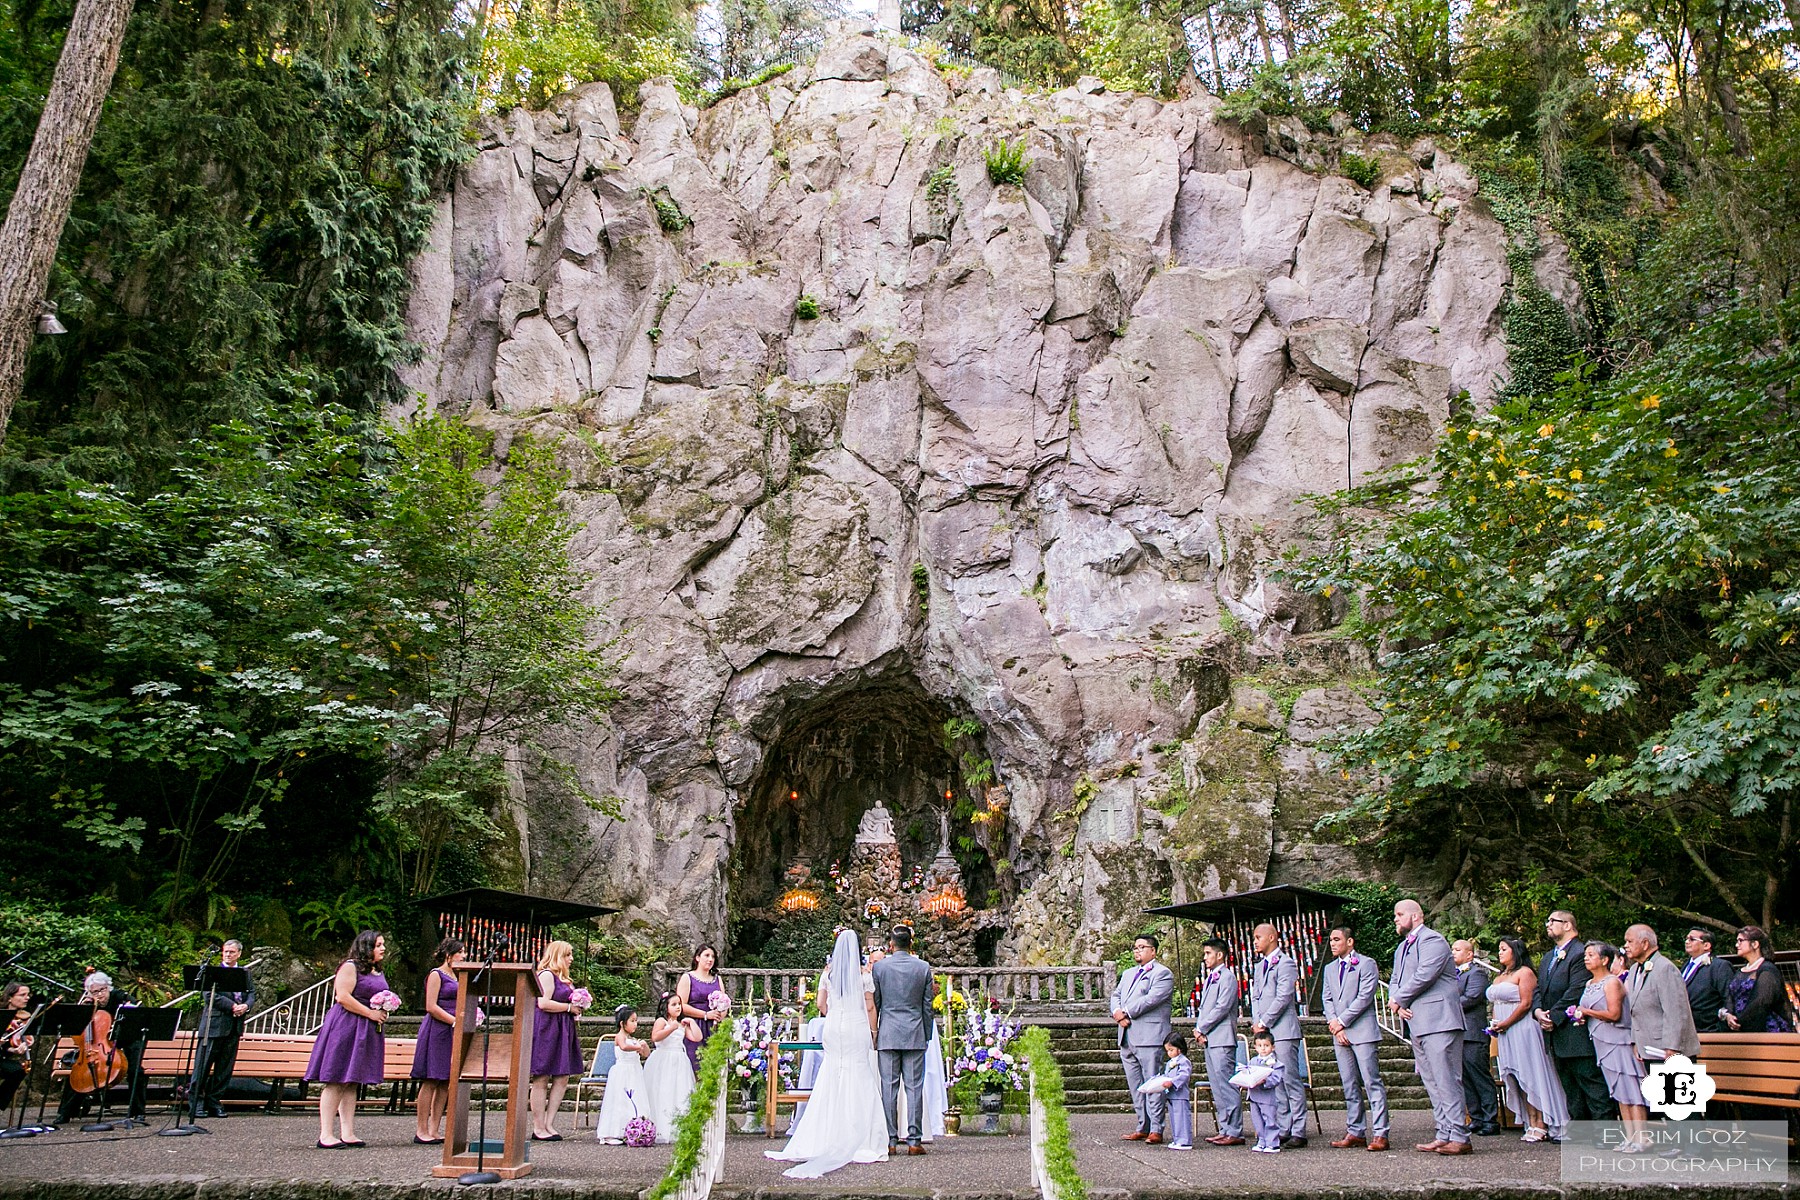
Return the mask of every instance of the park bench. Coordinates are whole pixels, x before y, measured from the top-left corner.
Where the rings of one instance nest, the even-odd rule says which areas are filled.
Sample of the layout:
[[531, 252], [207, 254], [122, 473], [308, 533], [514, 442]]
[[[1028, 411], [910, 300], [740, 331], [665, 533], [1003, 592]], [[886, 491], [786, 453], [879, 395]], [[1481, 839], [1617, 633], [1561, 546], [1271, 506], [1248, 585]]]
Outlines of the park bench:
[[[242, 1037], [233, 1072], [234, 1079], [267, 1080], [271, 1086], [268, 1100], [226, 1098], [226, 1103], [235, 1106], [261, 1106], [273, 1111], [283, 1105], [310, 1103], [304, 1077], [316, 1037], [309, 1035], [271, 1035], [255, 1034]], [[397, 1111], [415, 1095], [410, 1073], [417, 1039], [389, 1038], [385, 1040], [383, 1082], [396, 1085], [386, 1098], [363, 1096], [363, 1103], [381, 1102], [389, 1111]], [[192, 1032], [181, 1032], [174, 1040], [146, 1042], [141, 1064], [147, 1079], [185, 1080], [191, 1070]], [[75, 1046], [71, 1039], [61, 1039], [56, 1048], [52, 1078], [57, 1084], [66, 1079], [70, 1069], [62, 1061]], [[286, 1084], [301, 1083], [297, 1094], [289, 1095]]]
[[1789, 1110], [1800, 1110], [1800, 1033], [1776, 1034], [1709, 1033], [1700, 1035], [1700, 1058], [1717, 1089], [1712, 1102], [1774, 1107]]

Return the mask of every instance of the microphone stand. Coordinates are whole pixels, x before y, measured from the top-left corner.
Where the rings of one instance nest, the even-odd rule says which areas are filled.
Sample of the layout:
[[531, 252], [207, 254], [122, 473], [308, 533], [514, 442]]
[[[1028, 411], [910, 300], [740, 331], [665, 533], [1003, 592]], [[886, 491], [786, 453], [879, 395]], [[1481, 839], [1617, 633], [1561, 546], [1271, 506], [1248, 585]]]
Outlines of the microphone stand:
[[[208, 1064], [207, 1052], [212, 1040], [211, 1028], [216, 997], [216, 980], [209, 977], [209, 986], [193, 1044], [190, 1048], [191, 1056], [187, 1121], [182, 1121], [179, 1107], [174, 1111], [175, 1123], [157, 1132], [159, 1137], [180, 1137], [212, 1133], [199, 1123], [200, 1092], [203, 1068]], [[203, 971], [212, 965], [212, 955], [209, 951], [200, 965]]]
[[[491, 1018], [482, 1026], [482, 1062], [481, 1111], [478, 1125], [477, 1158], [477, 1170], [463, 1173], [457, 1180], [458, 1185], [467, 1186], [501, 1183], [499, 1174], [485, 1169], [486, 1123], [488, 1100], [489, 1051], [492, 1022]], [[500, 951], [510, 948], [510, 940], [503, 935], [491, 948], [471, 986], [468, 1007], [470, 1015], [479, 1010], [479, 1002], [483, 995], [481, 987]], [[509, 1096], [509, 1106], [519, 1099]], [[514, 1021], [522, 1019], [521, 1015], [515, 1012]], [[459, 1013], [464, 1011], [459, 997]]]

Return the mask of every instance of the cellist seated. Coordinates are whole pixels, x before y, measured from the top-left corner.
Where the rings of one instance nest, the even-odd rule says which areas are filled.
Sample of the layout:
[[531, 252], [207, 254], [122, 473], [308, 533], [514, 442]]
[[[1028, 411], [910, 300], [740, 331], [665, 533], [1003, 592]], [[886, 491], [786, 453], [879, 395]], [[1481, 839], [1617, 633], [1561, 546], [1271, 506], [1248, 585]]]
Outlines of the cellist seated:
[[[139, 1003], [130, 994], [114, 986], [110, 975], [97, 971], [85, 976], [81, 1003], [92, 1004], [116, 1018], [120, 1009]], [[144, 1083], [138, 1064], [139, 1047], [121, 1046], [126, 1055], [129, 1086], [128, 1116], [142, 1118], [145, 1110]], [[79, 1093], [65, 1080], [63, 1093], [53, 1125], [60, 1125], [86, 1115], [100, 1093]]]

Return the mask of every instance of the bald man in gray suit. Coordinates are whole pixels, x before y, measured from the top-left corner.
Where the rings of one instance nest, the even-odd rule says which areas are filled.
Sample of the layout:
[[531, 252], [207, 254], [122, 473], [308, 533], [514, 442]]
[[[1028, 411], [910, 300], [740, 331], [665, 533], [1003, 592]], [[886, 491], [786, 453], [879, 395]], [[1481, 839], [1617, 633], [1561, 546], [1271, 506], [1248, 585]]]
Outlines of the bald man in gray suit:
[[1435, 1140], [1415, 1146], [1418, 1151], [1450, 1155], [1471, 1154], [1470, 1126], [1464, 1119], [1462, 1076], [1462, 1038], [1465, 1026], [1460, 989], [1448, 940], [1427, 926], [1421, 906], [1414, 900], [1402, 900], [1394, 908], [1395, 928], [1400, 937], [1390, 982], [1391, 1006], [1407, 1023], [1416, 1066], [1431, 1102], [1436, 1130]]

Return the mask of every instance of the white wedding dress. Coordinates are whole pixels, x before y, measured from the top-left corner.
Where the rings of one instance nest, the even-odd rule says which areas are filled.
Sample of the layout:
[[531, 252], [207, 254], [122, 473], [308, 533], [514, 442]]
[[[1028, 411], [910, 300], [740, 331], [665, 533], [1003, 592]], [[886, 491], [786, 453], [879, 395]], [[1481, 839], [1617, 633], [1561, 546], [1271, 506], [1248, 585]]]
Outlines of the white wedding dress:
[[689, 1099], [696, 1086], [693, 1068], [683, 1046], [685, 1029], [679, 1026], [657, 1043], [643, 1070], [647, 1114], [655, 1125], [657, 1144], [673, 1142], [675, 1125], [688, 1106]]
[[783, 1174], [796, 1179], [817, 1178], [853, 1162], [869, 1163], [887, 1160], [887, 1131], [872, 1033], [866, 1012], [858, 939], [847, 930], [839, 935], [827, 976], [827, 1012], [822, 1036], [823, 1058], [806, 1111], [793, 1128], [789, 1141], [780, 1151], [765, 1152], [769, 1158], [797, 1163]]

